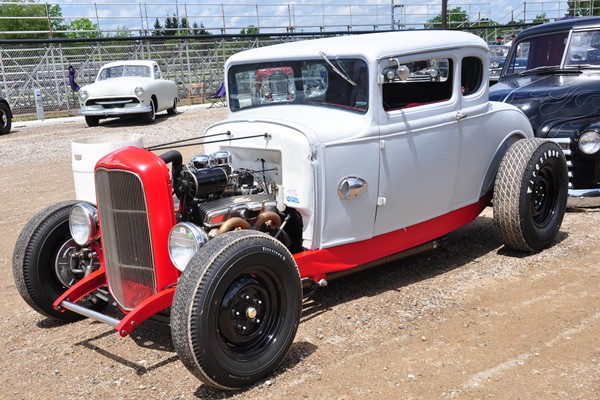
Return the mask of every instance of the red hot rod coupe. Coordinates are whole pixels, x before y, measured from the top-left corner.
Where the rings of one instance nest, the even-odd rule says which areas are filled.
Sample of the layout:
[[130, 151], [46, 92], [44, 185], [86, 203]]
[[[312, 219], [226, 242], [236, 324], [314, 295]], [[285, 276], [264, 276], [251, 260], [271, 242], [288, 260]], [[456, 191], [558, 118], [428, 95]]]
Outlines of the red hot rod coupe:
[[[68, 201], [44, 209], [24, 227], [14, 250], [13, 267], [17, 289], [28, 304], [47, 317], [68, 321], [89, 317], [112, 325], [124, 337], [150, 316], [168, 315], [175, 349], [186, 367], [205, 384], [224, 389], [236, 389], [250, 385], [270, 375], [284, 357], [294, 339], [300, 318], [303, 295], [345, 272], [435, 247], [446, 234], [474, 220], [492, 201], [498, 234], [505, 246], [533, 253], [553, 244], [564, 215], [568, 182], [565, 158], [557, 143], [534, 138], [530, 122], [515, 106], [488, 101], [488, 47], [482, 39], [468, 33], [427, 31], [379, 33], [304, 41], [254, 49], [234, 55], [225, 63], [229, 118], [208, 128], [200, 139], [204, 151], [185, 163], [176, 148], [189, 142], [147, 148], [127, 147], [106, 155], [95, 165], [96, 204]], [[115, 304], [124, 315], [119, 319], [101, 313], [106, 304]]]

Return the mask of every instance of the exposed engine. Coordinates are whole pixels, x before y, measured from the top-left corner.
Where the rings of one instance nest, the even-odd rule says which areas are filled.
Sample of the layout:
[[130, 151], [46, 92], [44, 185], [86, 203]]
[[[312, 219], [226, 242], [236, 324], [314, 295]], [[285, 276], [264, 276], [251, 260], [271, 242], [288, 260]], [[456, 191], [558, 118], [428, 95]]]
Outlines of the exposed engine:
[[231, 152], [223, 150], [209, 155], [203, 154], [194, 156], [190, 163], [180, 167], [180, 171], [175, 173], [174, 184], [175, 195], [179, 199], [178, 220], [191, 222], [203, 228], [210, 238], [235, 229], [252, 229], [266, 232], [278, 238], [292, 250], [292, 244], [301, 240], [298, 234], [290, 234], [301, 229], [301, 219], [295, 210], [289, 209], [283, 212], [278, 209], [276, 200], [277, 186], [274, 182], [267, 182], [267, 170], [252, 170], [241, 168], [233, 169]]

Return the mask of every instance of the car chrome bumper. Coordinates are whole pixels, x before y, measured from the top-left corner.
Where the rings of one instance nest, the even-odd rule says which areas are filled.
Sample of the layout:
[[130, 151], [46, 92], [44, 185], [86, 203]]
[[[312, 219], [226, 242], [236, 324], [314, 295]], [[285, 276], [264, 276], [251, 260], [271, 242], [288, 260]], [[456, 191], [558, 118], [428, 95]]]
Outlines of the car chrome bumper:
[[89, 116], [107, 116], [105, 117], [114, 116], [120, 116], [125, 115], [146, 113], [151, 111], [152, 107], [149, 105], [145, 106], [134, 107], [129, 108], [125, 107], [121, 108], [98, 109], [79, 109], [78, 115]]
[[568, 206], [575, 207], [595, 207], [600, 206], [600, 188], [594, 188], [590, 189], [569, 189], [567, 202]]

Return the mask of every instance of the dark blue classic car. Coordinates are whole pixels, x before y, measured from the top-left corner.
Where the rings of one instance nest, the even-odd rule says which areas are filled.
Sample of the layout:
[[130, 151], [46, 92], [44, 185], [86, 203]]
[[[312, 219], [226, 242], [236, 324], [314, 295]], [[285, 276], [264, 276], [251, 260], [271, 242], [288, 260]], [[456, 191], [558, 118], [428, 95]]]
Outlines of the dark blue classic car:
[[536, 26], [522, 31], [514, 41], [497, 84], [490, 88], [490, 100], [507, 102], [518, 107], [528, 116], [537, 137], [550, 139], [560, 144], [566, 154], [569, 170], [569, 187], [570, 205], [600, 205], [600, 17], [565, 20]]
[[0, 96], [0, 135], [9, 133], [11, 129], [12, 117], [12, 113], [10, 107], [8, 103], [5, 99]]

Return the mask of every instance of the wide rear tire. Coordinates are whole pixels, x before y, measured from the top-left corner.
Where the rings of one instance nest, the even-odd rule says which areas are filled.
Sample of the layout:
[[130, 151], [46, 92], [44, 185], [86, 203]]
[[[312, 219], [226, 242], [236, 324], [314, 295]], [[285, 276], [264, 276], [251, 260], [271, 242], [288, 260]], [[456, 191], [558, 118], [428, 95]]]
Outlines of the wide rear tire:
[[[13, 275], [18, 292], [28, 305], [41, 314], [48, 317], [64, 321], [74, 321], [85, 317], [67, 310], [63, 312], [54, 309], [52, 305], [56, 299], [78, 280], [82, 278], [72, 267], [71, 253], [80, 249], [71, 236], [68, 223], [70, 210], [77, 201], [67, 201], [52, 205], [36, 214], [25, 226], [17, 239], [13, 255]], [[78, 303], [82, 306], [96, 310], [100, 310], [106, 306], [106, 302], [95, 297], [91, 297]]]
[[265, 234], [256, 231], [242, 230], [223, 234], [209, 241], [189, 263], [179, 280], [171, 311], [171, 331], [174, 345], [184, 365], [198, 378], [208, 385], [221, 389], [236, 389], [248, 386], [270, 375], [285, 356], [295, 337], [301, 312], [302, 294], [300, 278], [296, 264], [290, 253], [280, 242]]
[[562, 223], [566, 207], [568, 184], [568, 173], [564, 154], [556, 143], [539, 139], [523, 139], [510, 146], [502, 161], [496, 179], [493, 198], [494, 218], [497, 232], [502, 242], [512, 249], [530, 252], [540, 251], [553, 243]]

